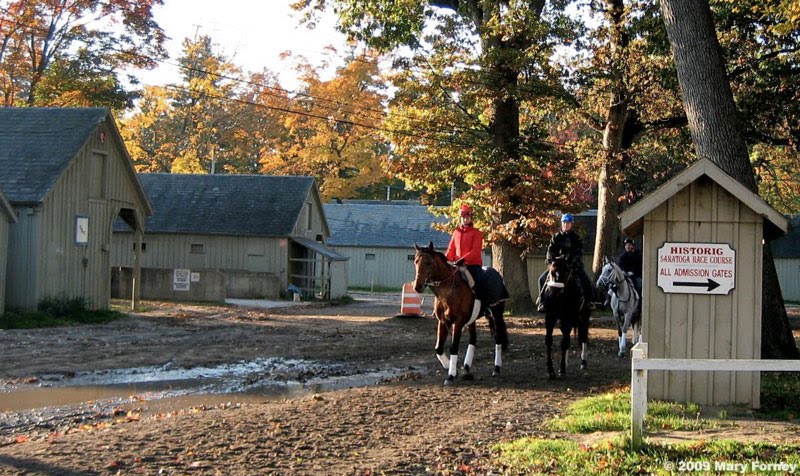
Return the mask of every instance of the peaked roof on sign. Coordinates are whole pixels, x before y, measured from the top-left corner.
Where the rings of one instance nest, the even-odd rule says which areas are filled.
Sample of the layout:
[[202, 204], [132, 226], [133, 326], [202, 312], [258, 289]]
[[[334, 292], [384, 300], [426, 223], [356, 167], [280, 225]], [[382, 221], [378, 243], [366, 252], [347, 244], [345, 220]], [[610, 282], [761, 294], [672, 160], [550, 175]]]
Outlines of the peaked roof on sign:
[[303, 176], [227, 175], [165, 174], [140, 174], [141, 181], [155, 211], [154, 215], [148, 218], [145, 227], [148, 233], [179, 233], [275, 237], [290, 237], [310, 194], [317, 194], [314, 178]]
[[446, 248], [450, 238], [449, 234], [433, 229], [432, 223], [447, 223], [446, 217], [436, 217], [428, 208], [415, 202], [397, 201], [359, 201], [353, 200], [340, 203], [324, 203], [325, 214], [331, 229], [331, 236], [326, 244], [334, 246], [387, 247], [413, 248], [414, 244], [425, 245], [432, 241], [435, 248], [442, 250]]
[[773, 239], [786, 233], [788, 228], [788, 222], [786, 218], [739, 182], [727, 174], [709, 159], [699, 159], [688, 168], [664, 184], [620, 215], [620, 224], [623, 230], [627, 232], [640, 226], [645, 216], [673, 196], [702, 176], [707, 176], [755, 212], [765, 218], [765, 229], [764, 234], [766, 238]]
[[[119, 134], [114, 120], [107, 108], [8, 108], [0, 108], [0, 187], [11, 204], [37, 204], [42, 202], [80, 150], [102, 122], [107, 121], [117, 138]], [[125, 150], [124, 152], [131, 177], [136, 180], [135, 173]], [[147, 200], [139, 186], [142, 201], [147, 205]], [[124, 149], [120, 138], [120, 146]], [[146, 213], [152, 212], [147, 208]]]

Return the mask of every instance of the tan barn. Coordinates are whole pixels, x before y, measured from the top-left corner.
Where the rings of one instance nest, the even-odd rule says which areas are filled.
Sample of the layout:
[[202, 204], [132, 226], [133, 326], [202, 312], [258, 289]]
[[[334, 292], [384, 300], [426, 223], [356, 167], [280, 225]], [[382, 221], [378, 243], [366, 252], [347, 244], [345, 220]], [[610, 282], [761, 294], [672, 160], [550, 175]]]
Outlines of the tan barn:
[[17, 222], [16, 214], [2, 192], [0, 190], [0, 315], [4, 314], [5, 296], [6, 269], [8, 246], [8, 237], [10, 225]]
[[[642, 337], [649, 347], [649, 358], [686, 359], [761, 359], [762, 259], [763, 243], [783, 235], [787, 229], [787, 219], [707, 159], [701, 159], [620, 215], [621, 228], [628, 234], [643, 235], [643, 276]], [[648, 380], [649, 398], [712, 404], [749, 403], [757, 407], [759, 403], [760, 377], [759, 372], [652, 371]]]
[[[275, 299], [291, 285], [300, 289], [304, 297], [338, 298], [347, 294], [346, 258], [325, 246], [330, 233], [314, 178], [298, 176], [161, 174], [139, 174], [140, 179], [156, 213], [147, 220], [147, 233], [142, 248], [142, 298], [216, 301], [228, 298]], [[118, 227], [114, 237], [113, 266], [122, 268], [121, 281], [126, 282], [124, 269], [133, 265], [133, 235]], [[195, 280], [175, 285], [171, 278], [182, 270]]]
[[5, 286], [6, 308], [34, 309], [44, 297], [84, 297], [92, 309], [104, 309], [110, 305], [110, 255], [112, 224], [119, 216], [141, 235], [144, 218], [151, 210], [111, 113], [106, 108], [0, 108], [0, 186], [19, 220], [10, 226], [7, 271]]

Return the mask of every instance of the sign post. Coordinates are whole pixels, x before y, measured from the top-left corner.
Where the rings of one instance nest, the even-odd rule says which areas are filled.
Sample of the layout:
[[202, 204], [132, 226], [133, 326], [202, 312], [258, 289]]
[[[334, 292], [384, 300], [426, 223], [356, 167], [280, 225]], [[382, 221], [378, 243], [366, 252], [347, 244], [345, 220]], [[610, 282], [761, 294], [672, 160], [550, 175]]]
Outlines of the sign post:
[[735, 286], [735, 280], [736, 252], [726, 243], [689, 243], [667, 242], [658, 249], [657, 271], [658, 275], [657, 284], [666, 293], [700, 294], [709, 295], [714, 294], [727, 295]]

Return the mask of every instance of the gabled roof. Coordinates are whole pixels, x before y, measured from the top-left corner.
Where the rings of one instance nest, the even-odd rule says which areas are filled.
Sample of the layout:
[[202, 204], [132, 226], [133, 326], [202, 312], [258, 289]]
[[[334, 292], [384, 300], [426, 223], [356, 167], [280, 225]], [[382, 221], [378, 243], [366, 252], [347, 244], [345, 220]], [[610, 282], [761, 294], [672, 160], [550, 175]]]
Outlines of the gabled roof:
[[0, 186], [11, 203], [38, 203], [42, 202], [66, 168], [99, 124], [110, 114], [106, 108], [0, 108], [0, 181]]
[[699, 159], [688, 168], [664, 184], [620, 215], [620, 226], [626, 232], [637, 229], [641, 224], [645, 216], [673, 196], [702, 176], [707, 176], [747, 206], [757, 214], [765, 218], [764, 236], [768, 239], [773, 239], [786, 233], [788, 225], [786, 218], [739, 182], [731, 177], [709, 159]]
[[0, 189], [0, 213], [6, 214], [8, 222], [13, 223], [17, 223], [17, 218], [16, 214], [4, 195]]
[[230, 175], [152, 174], [139, 174], [140, 179], [155, 211], [154, 215], [146, 220], [145, 228], [148, 233], [178, 233], [278, 237], [287, 237], [291, 235], [300, 214], [311, 193], [316, 193], [314, 178], [302, 176]]
[[[0, 108], [0, 188], [4, 191], [9, 202], [15, 205], [39, 204], [43, 201], [74, 158], [100, 124], [106, 122], [124, 156], [123, 160], [132, 180], [136, 181], [136, 175], [112, 115], [107, 108], [7, 108]], [[152, 212], [144, 192], [137, 182], [136, 190], [145, 208], [144, 215]]]
[[432, 214], [427, 207], [412, 202], [368, 201], [346, 201], [342, 203], [325, 203], [324, 208], [331, 231], [331, 237], [326, 243], [331, 246], [392, 247], [413, 248], [414, 244], [425, 245], [432, 241], [435, 248], [441, 250], [447, 247], [450, 238], [448, 234], [431, 228], [433, 223], [447, 223], [446, 217], [438, 217]]

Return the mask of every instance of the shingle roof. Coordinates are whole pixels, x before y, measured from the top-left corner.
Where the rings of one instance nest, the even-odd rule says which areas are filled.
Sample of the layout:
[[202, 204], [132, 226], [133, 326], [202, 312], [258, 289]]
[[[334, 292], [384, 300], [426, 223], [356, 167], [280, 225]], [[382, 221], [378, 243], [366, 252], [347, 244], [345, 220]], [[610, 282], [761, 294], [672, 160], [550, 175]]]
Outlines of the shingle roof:
[[440, 250], [447, 247], [450, 238], [448, 234], [432, 229], [431, 224], [435, 222], [442, 223], [447, 221], [445, 217], [436, 217], [424, 206], [406, 202], [345, 202], [323, 204], [332, 237], [326, 242], [330, 246], [400, 247], [413, 247], [415, 243], [421, 246], [433, 241], [435, 247]]
[[10, 203], [38, 203], [43, 201], [67, 166], [87, 140], [98, 124], [105, 120], [110, 112], [104, 108], [0, 108], [0, 186]]
[[180, 233], [279, 237], [291, 234], [314, 183], [313, 177], [294, 176], [155, 174], [138, 174], [154, 210], [154, 215], [146, 220], [145, 228], [148, 233]]

